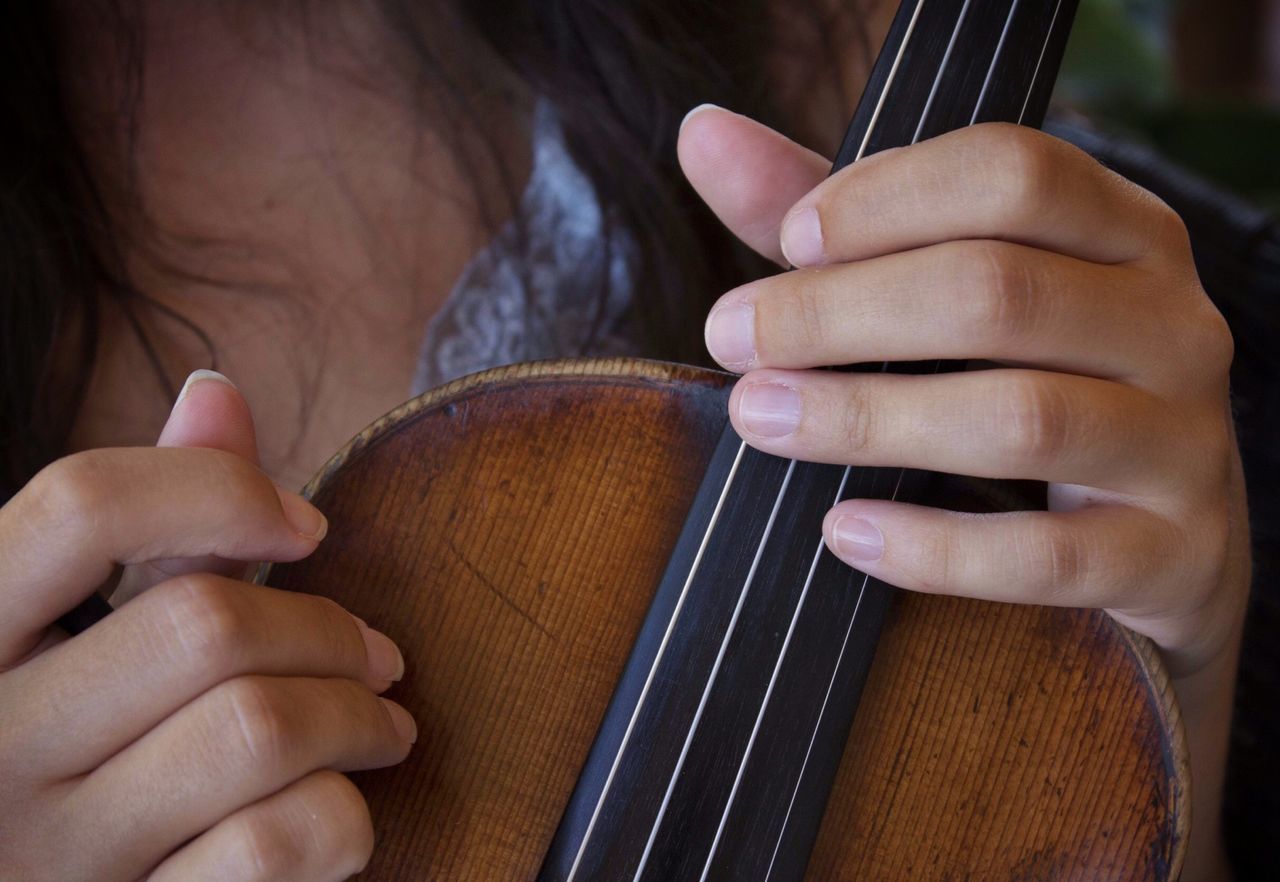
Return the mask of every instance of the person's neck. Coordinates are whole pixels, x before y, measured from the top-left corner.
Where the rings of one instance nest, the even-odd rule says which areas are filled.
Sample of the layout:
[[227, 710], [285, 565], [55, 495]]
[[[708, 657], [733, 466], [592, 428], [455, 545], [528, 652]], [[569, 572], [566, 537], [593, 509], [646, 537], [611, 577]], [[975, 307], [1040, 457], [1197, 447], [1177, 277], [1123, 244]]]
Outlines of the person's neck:
[[[460, 128], [434, 96], [414, 93], [392, 63], [363, 60], [390, 57], [386, 35], [367, 22], [313, 22], [305, 34], [268, 20], [274, 13], [227, 15], [217, 3], [144, 2], [142, 78], [130, 119], [118, 109], [130, 100], [126, 85], [101, 74], [121, 67], [108, 38], [79, 34], [78, 68], [70, 73], [76, 117], [106, 195], [131, 282], [152, 305], [135, 300], [132, 305], [171, 388], [193, 368], [216, 365], [242, 388], [256, 414], [266, 470], [289, 485], [301, 483], [357, 429], [405, 398], [424, 329], [469, 260], [505, 219], [529, 166], [520, 101], [509, 96], [469, 107], [490, 131]], [[118, 304], [105, 304], [102, 349], [72, 443], [77, 447], [152, 443], [169, 406], [156, 367]]]

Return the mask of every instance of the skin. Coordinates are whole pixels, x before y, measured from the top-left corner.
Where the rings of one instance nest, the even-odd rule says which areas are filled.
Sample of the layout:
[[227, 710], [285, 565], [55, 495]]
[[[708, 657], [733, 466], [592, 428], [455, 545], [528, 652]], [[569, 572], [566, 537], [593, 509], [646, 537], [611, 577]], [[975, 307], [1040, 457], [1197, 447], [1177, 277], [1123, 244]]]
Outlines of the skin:
[[[272, 93], [295, 80], [307, 46], [275, 42], [273, 71], [242, 33], [196, 4], [151, 4], [147, 96], [136, 145], [153, 224], [190, 233], [190, 242], [249, 241], [250, 253], [152, 248], [125, 204], [113, 207], [144, 290], [207, 327], [239, 389], [217, 377], [195, 377], [173, 408], [146, 384], [149, 371], [118, 314], [104, 319], [105, 348], [70, 456], [47, 468], [0, 512], [0, 878], [34, 879], [342, 879], [361, 868], [374, 847], [367, 807], [341, 772], [398, 763], [417, 736], [412, 719], [382, 693], [406, 672], [392, 642], [328, 601], [243, 583], [246, 562], [304, 558], [325, 538], [324, 516], [291, 491], [345, 439], [404, 395], [421, 326], [485, 236], [485, 196], [467, 190], [449, 152], [395, 140], [413, 127], [393, 100], [380, 105], [344, 77], [316, 76], [302, 93]], [[678, 154], [690, 182], [731, 230], [763, 255], [801, 269], [726, 293], [707, 320], [708, 349], [725, 367], [742, 373], [729, 415], [749, 444], [787, 456], [855, 464], [913, 465], [1052, 482], [1050, 512], [976, 517], [870, 500], [842, 503], [827, 517], [823, 533], [837, 556], [908, 590], [1104, 608], [1160, 645], [1176, 681], [1192, 750], [1196, 819], [1184, 880], [1225, 878], [1216, 818], [1248, 569], [1243, 487], [1226, 398], [1231, 338], [1197, 282], [1182, 224], [1159, 201], [1050, 137], [986, 125], [865, 160], [827, 181], [828, 160], [743, 117], [705, 107], [683, 125]], [[934, 377], [835, 375], [815, 366], [902, 358], [975, 358], [997, 365], [989, 370]], [[74, 640], [50, 627], [55, 618], [109, 577], [123, 565], [119, 612]], [[108, 116], [110, 83], [79, 78], [81, 123], [109, 178], [120, 147]], [[155, 326], [166, 365], [180, 372], [201, 365], [205, 351], [172, 327]], [[104, 47], [81, 35], [85, 71], [111, 69]], [[354, 222], [380, 217], [389, 236], [350, 236]], [[224, 284], [193, 283], [173, 266], [200, 269]], [[516, 143], [499, 151], [517, 170], [527, 147]], [[402, 199], [405, 180], [441, 187]], [[367, 131], [388, 133], [386, 145], [361, 141]]]

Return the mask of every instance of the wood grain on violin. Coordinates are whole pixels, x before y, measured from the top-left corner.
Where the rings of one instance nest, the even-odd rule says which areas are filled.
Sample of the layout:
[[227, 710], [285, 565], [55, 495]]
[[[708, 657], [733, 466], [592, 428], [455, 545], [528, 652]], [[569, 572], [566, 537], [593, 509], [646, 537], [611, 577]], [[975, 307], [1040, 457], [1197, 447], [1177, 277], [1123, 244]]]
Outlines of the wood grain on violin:
[[[420, 720], [420, 744], [403, 766], [354, 776], [370, 801], [379, 841], [367, 878], [395, 880], [530, 880], [537, 874], [725, 420], [724, 375], [654, 362], [611, 360], [550, 363], [498, 369], [448, 385], [393, 412], [353, 441], [306, 491], [329, 516], [332, 533], [314, 557], [269, 571], [272, 585], [326, 594], [392, 636], [405, 650], [408, 674], [391, 693]], [[1177, 878], [1187, 826], [1186, 759], [1170, 685], [1149, 647], [1099, 611], [1049, 609], [900, 594], [887, 620], [806, 879], [988, 879], [1121, 880]]]

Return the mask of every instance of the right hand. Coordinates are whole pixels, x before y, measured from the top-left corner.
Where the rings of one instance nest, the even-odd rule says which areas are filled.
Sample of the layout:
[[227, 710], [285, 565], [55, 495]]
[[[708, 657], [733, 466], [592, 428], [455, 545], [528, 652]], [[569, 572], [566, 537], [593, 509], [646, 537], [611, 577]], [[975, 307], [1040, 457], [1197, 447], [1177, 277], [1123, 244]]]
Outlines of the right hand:
[[[379, 696], [404, 670], [396, 645], [327, 599], [251, 585], [231, 577], [252, 561], [293, 561], [311, 554], [327, 529], [322, 515], [301, 497], [279, 488], [256, 465], [256, 444], [246, 403], [229, 384], [206, 379], [187, 385], [157, 448], [94, 450], [65, 457], [43, 470], [0, 511], [0, 878], [8, 880], [176, 880], [343, 879], [363, 868], [374, 838], [366, 804], [342, 772], [386, 766], [403, 760], [416, 736], [416, 725], [403, 707]], [[69, 638], [52, 624], [108, 578], [122, 564], [137, 596], [81, 635]]]

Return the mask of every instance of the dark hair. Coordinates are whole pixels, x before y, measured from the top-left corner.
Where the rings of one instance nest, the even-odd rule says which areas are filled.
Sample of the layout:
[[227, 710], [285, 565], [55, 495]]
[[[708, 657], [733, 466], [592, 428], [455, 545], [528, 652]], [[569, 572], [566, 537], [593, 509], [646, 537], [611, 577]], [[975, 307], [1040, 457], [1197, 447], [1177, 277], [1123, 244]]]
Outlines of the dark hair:
[[[776, 124], [763, 60], [769, 51], [780, 4], [757, 0], [722, 4], [667, 0], [619, 3], [608, 0], [466, 0], [385, 0], [374, 6], [403, 47], [413, 76], [452, 110], [443, 127], [469, 126], [484, 136], [483, 124], [468, 115], [466, 96], [436, 52], [440, 33], [464, 35], [556, 108], [571, 152], [598, 191], [610, 226], [625, 228], [636, 246], [635, 321], [653, 354], [693, 363], [706, 360], [701, 341], [702, 318], [711, 300], [728, 287], [769, 271], [772, 267], [727, 234], [684, 181], [676, 162], [675, 143], [679, 122], [692, 105], [709, 100]], [[139, 310], [159, 307], [131, 288], [120, 264], [97, 187], [68, 117], [54, 4], [31, 1], [17, 4], [0, 39], [0, 93], [10, 132], [0, 145], [0, 263], [4, 302], [0, 326], [0, 403], [4, 488], [12, 493], [44, 464], [62, 454], [95, 357], [100, 298], [115, 297], [149, 352]], [[130, 0], [101, 0], [75, 6], [77, 16], [91, 12], [117, 35], [127, 65], [141, 64]], [[819, 42], [832, 35], [819, 14], [809, 9]], [[305, 20], [305, 1], [280, 8]], [[153, 357], [162, 387], [173, 384]], [[797, 12], [814, 2], [794, 0]]]
[[87, 370], [97, 346], [97, 292], [107, 276], [99, 253], [91, 244], [99, 215], [83, 198], [93, 190], [64, 113], [53, 24], [48, 4], [28, 2], [11, 10], [0, 36], [0, 111], [8, 124], [0, 145], [0, 360], [0, 443], [2, 447], [5, 489], [11, 492], [62, 448], [87, 379]]

